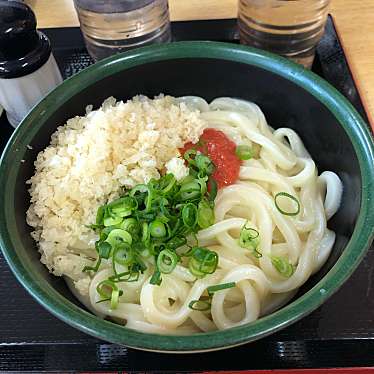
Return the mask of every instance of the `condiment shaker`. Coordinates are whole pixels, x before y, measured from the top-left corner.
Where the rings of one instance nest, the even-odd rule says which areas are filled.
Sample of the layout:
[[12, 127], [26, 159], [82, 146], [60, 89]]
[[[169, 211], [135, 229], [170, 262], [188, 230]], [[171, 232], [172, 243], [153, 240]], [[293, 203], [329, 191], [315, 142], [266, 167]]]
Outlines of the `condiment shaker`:
[[6, 111], [9, 122], [16, 127], [35, 104], [62, 81], [61, 75], [52, 53], [50, 42], [44, 34], [36, 30], [36, 18], [34, 13], [27, 5], [17, 2], [0, 0], [0, 104]]

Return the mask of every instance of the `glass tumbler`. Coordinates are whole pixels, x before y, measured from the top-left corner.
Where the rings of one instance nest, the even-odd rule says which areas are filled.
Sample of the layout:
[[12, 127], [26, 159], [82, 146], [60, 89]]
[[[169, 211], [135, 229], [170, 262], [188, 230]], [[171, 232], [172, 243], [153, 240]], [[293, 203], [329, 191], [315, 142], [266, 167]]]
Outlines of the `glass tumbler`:
[[324, 32], [330, 0], [239, 0], [238, 17], [238, 22], [241, 43], [276, 53], [289, 58], [303, 65], [309, 69], [312, 65], [315, 53], [315, 49]]
[[74, 0], [75, 7], [79, 18], [81, 28], [89, 54], [93, 57], [94, 60], [99, 60], [114, 54], [145, 45], [155, 43], [169, 42], [171, 38], [168, 4], [168, 0]]

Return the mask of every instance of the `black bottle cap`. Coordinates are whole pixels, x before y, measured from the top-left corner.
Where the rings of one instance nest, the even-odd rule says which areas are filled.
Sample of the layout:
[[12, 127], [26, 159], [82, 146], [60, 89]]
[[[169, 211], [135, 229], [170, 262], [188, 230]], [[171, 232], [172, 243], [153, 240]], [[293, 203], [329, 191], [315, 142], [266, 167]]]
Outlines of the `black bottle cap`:
[[25, 4], [14, 1], [0, 0], [0, 78], [14, 78], [23, 76], [34, 72], [47, 62], [51, 52], [50, 43], [46, 36], [36, 30], [36, 19], [32, 10]]

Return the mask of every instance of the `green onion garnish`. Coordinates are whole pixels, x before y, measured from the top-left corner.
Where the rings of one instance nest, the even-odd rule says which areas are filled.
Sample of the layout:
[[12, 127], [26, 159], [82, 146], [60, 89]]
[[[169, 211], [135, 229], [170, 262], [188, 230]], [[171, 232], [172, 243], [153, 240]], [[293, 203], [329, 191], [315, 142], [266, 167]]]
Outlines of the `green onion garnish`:
[[160, 285], [162, 280], [161, 277], [161, 272], [159, 270], [155, 270], [155, 271], [152, 276], [150, 280], [150, 284], [155, 285]]
[[260, 236], [258, 231], [257, 230], [247, 226], [248, 224], [248, 220], [243, 226], [240, 233], [239, 241], [239, 245], [243, 248], [245, 248], [251, 250], [253, 255], [257, 258], [263, 257], [262, 256], [262, 255], [257, 249], [259, 245], [260, 241]]
[[287, 278], [289, 278], [294, 273], [294, 269], [293, 265], [289, 262], [287, 258], [284, 257], [272, 256], [271, 261], [276, 270], [283, 276]]
[[182, 185], [179, 192], [180, 192], [181, 200], [185, 201], [197, 198], [201, 196], [201, 189], [200, 185], [197, 181], [197, 180], [192, 181], [194, 182], [189, 182]]
[[108, 259], [110, 256], [110, 255], [112, 248], [111, 244], [109, 242], [103, 241], [102, 242], [98, 241], [96, 246], [100, 258]]
[[202, 278], [208, 274], [214, 273], [217, 267], [218, 263], [218, 257], [217, 253], [206, 248], [202, 247], [194, 247], [191, 251], [191, 256], [189, 262], [189, 269], [192, 274], [198, 278]]
[[[184, 159], [190, 164], [195, 165], [195, 158], [197, 154], [197, 151], [193, 148], [192, 148], [188, 150], [184, 153]], [[192, 156], [194, 157], [191, 157]]]
[[175, 236], [166, 243], [166, 246], [169, 248], [174, 250], [180, 247], [181, 247], [187, 243], [187, 239], [183, 236]]
[[101, 262], [101, 257], [99, 257], [95, 265], [96, 266], [90, 267], [92, 266], [85, 266], [82, 271], [83, 272], [91, 271], [96, 272], [97, 272], [100, 266]]
[[[276, 194], [274, 198], [275, 205], [279, 212], [283, 214], [284, 215], [291, 216], [295, 216], [299, 214], [301, 208], [298, 199], [292, 195], [289, 194], [285, 192], [280, 192]], [[296, 207], [295, 211], [288, 212], [281, 209], [278, 202], [280, 197], [284, 197], [291, 200], [296, 203]]]
[[131, 245], [132, 241], [132, 237], [131, 236], [127, 231], [120, 229], [113, 229], [109, 234], [106, 240], [110, 245], [114, 248], [123, 243], [125, 243]]
[[113, 201], [109, 204], [107, 206], [110, 210], [112, 214], [116, 216], [125, 217], [131, 215], [132, 211], [136, 209], [138, 204], [136, 199], [133, 197], [129, 196], [125, 196]]
[[99, 225], [103, 225], [104, 216], [105, 212], [105, 208], [104, 206], [100, 206], [97, 211], [96, 220], [96, 225], [101, 226]]
[[189, 303], [188, 307], [193, 310], [200, 311], [206, 311], [210, 309], [211, 308], [211, 304], [210, 301], [200, 300], [193, 300]]
[[150, 234], [149, 225], [145, 222], [143, 222], [142, 227], [142, 235], [141, 239], [143, 243], [147, 243], [148, 242], [150, 238]]
[[122, 294], [122, 292], [114, 282], [107, 279], [108, 280], [104, 280], [97, 285], [96, 290], [97, 292], [101, 297], [103, 299], [98, 302], [106, 301], [110, 300], [111, 304], [111, 309], [116, 309], [118, 305], [119, 298]]
[[190, 309], [200, 311], [206, 311], [210, 309], [211, 307], [211, 301], [214, 293], [222, 290], [235, 287], [236, 283], [234, 282], [228, 282], [230, 283], [219, 284], [211, 286], [210, 285], [207, 289], [209, 297], [203, 296], [198, 300], [192, 300], [188, 305]]
[[200, 228], [204, 229], [214, 224], [215, 217], [214, 216], [214, 212], [211, 206], [207, 200], [201, 200], [198, 205], [197, 216], [197, 222]]
[[166, 230], [165, 226], [161, 221], [157, 220], [153, 221], [152, 221], [149, 226], [150, 235], [155, 238], [161, 238], [166, 236]]
[[220, 291], [226, 289], [235, 287], [236, 283], [234, 282], [228, 282], [230, 283], [216, 284], [218, 285], [209, 286], [207, 289], [209, 295], [213, 295], [214, 292]]
[[104, 214], [104, 217], [103, 222], [104, 226], [112, 226], [120, 224], [122, 221], [123, 220], [122, 217], [118, 216], [111, 215], [108, 211]]
[[140, 231], [140, 226], [138, 222], [135, 218], [127, 218], [123, 220], [124, 221], [120, 224], [120, 228], [128, 232], [131, 236], [132, 237], [136, 237], [139, 235]]
[[237, 157], [241, 160], [248, 160], [253, 157], [253, 153], [252, 148], [246, 145], [238, 145], [235, 152]]
[[214, 178], [210, 178], [208, 182], [209, 187], [209, 191], [208, 196], [209, 201], [213, 202], [215, 199], [217, 195], [218, 189], [217, 183]]
[[[214, 202], [217, 192], [217, 184], [213, 179], [209, 179], [215, 168], [209, 157], [191, 148], [184, 156], [188, 163], [189, 169], [189, 175], [179, 182], [172, 174], [165, 175], [158, 179], [152, 179], [146, 184], [139, 184], [129, 190], [123, 190], [122, 196], [98, 208], [95, 223], [88, 226], [95, 231], [99, 238], [95, 244], [98, 255], [97, 263], [93, 266], [87, 266], [82, 270], [96, 272], [104, 259], [110, 261], [114, 274], [98, 287], [98, 292], [102, 293], [102, 301], [110, 299], [113, 309], [117, 304], [121, 292], [116, 285], [120, 282], [132, 282], [139, 279], [139, 274], [144, 272], [147, 268], [145, 259], [153, 255], [156, 266], [155, 270], [150, 280], [152, 285], [159, 285], [162, 280], [162, 274], [171, 273], [175, 268], [182, 255], [177, 254], [177, 250], [187, 244], [187, 238], [195, 238], [199, 229], [208, 227], [214, 223]], [[188, 253], [189, 269], [192, 274], [200, 278], [215, 271], [218, 264], [218, 254], [206, 248], [199, 247], [196, 239], [196, 245]], [[126, 267], [119, 271], [119, 265]]]
[[108, 278], [112, 281], [115, 283], [120, 282], [133, 282], [138, 281], [140, 274], [140, 272], [138, 271], [126, 271], [128, 272], [118, 273]]
[[166, 194], [170, 192], [175, 185], [177, 181], [173, 174], [168, 174], [162, 178], [162, 183], [160, 183], [160, 189], [162, 189], [163, 194]]
[[204, 175], [211, 175], [214, 171], [215, 167], [213, 163], [210, 159], [210, 158], [202, 154], [197, 154], [194, 161], [195, 165], [199, 170], [199, 173], [201, 173]]
[[114, 262], [124, 266], [130, 265], [133, 262], [134, 258], [134, 254], [132, 250], [130, 245], [124, 243], [119, 246], [116, 247], [113, 252], [113, 260]]
[[197, 222], [198, 218], [197, 213], [198, 215], [198, 209], [197, 209], [195, 204], [191, 203], [188, 203], [183, 207], [182, 212], [182, 218], [184, 225], [188, 227], [189, 228], [194, 228]]
[[172, 272], [176, 266], [178, 261], [178, 257], [176, 253], [173, 251], [167, 249], [163, 249], [159, 254], [157, 260], [157, 267], [161, 273], [168, 274]]
[[[140, 185], [137, 185], [129, 192], [129, 196], [133, 197], [137, 200], [139, 205], [139, 200], [143, 202], [145, 205], [145, 212], [149, 212], [151, 208], [152, 201], [153, 199], [153, 195], [150, 186], [143, 184], [138, 184]], [[153, 181], [150, 181], [150, 185], [151, 183]]]

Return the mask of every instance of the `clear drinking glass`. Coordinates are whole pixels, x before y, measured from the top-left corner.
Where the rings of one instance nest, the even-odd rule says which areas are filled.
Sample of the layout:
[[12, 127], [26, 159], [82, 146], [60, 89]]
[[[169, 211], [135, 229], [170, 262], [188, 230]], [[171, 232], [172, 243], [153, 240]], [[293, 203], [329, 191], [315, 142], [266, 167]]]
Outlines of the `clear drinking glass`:
[[306, 67], [310, 68], [313, 62], [316, 46], [323, 34], [328, 13], [328, 7], [331, 0], [239, 0], [238, 22], [240, 34], [241, 43], [273, 52], [282, 55], [302, 64]]
[[74, 0], [75, 6], [80, 23], [81, 28], [88, 51], [95, 60], [99, 60], [113, 54], [125, 51], [129, 49], [153, 43], [158, 43], [167, 42], [171, 40], [168, 0]]

